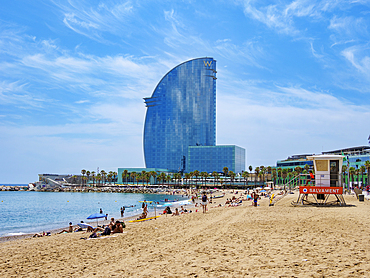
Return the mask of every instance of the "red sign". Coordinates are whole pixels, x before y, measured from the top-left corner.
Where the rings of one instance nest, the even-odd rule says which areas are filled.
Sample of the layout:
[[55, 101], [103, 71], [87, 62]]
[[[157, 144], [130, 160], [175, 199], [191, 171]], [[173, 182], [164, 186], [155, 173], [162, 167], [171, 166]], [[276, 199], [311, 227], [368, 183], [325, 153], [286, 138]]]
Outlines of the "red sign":
[[300, 194], [343, 194], [343, 188], [341, 187], [328, 187], [310, 186], [300, 186], [299, 188]]

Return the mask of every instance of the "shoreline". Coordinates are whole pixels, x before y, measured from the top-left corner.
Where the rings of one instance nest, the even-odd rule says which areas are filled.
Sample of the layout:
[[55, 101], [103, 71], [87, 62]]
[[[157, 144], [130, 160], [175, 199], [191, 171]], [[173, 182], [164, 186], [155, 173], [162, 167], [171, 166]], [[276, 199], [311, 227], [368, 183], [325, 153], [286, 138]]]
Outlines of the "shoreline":
[[[50, 232], [52, 236], [63, 230], [68, 230], [69, 226], [63, 226], [65, 227], [60, 227], [47, 230], [29, 233], [26, 233], [18, 235], [6, 235], [0, 236], [0, 243], [19, 240], [24, 239], [33, 238], [34, 234], [39, 234], [45, 232]], [[133, 215], [120, 217], [115, 217], [115, 221], [116, 220], [124, 221], [127, 226], [128, 222], [132, 220], [136, 220], [141, 214], [142, 213], [138, 213]], [[155, 215], [161, 215], [163, 211], [164, 207], [163, 208], [156, 208], [158, 212], [154, 213], [154, 208], [149, 206], [148, 216], [146, 217], [151, 217]], [[100, 219], [98, 222], [100, 227], [104, 225], [106, 225], [110, 223], [110, 219], [109, 215], [107, 220], [103, 219], [104, 220]], [[91, 221], [84, 221], [84, 223], [91, 225], [94, 227], [96, 227], [97, 220], [93, 220]], [[77, 228], [78, 226], [76, 223], [74, 226], [73, 224], [73, 229]], [[173, 195], [183, 195], [181, 194], [170, 194]], [[173, 208], [182, 206], [180, 205], [178, 206], [174, 206]], [[163, 194], [163, 192], [159, 193]], [[188, 205], [186, 206], [190, 206], [192, 205]], [[72, 233], [76, 233], [78, 232], [74, 232]]]
[[370, 247], [367, 243], [370, 237], [365, 231], [370, 225], [370, 219], [363, 216], [370, 213], [370, 201], [359, 202], [354, 195], [344, 195], [348, 207], [292, 207], [291, 202], [297, 200], [298, 193], [293, 194], [288, 194], [273, 206], [269, 206], [269, 198], [261, 198], [258, 207], [253, 207], [251, 202], [244, 202], [239, 206], [217, 206], [231, 196], [241, 195], [227, 195], [211, 205], [205, 214], [200, 211], [172, 217], [161, 217], [154, 221], [131, 223], [124, 228], [124, 233], [92, 239], [87, 238], [81, 233], [60, 234], [47, 237], [5, 242], [0, 244], [0, 251], [7, 255], [0, 259], [0, 276], [5, 277], [134, 277], [322, 277], [366, 277], [370, 268]]

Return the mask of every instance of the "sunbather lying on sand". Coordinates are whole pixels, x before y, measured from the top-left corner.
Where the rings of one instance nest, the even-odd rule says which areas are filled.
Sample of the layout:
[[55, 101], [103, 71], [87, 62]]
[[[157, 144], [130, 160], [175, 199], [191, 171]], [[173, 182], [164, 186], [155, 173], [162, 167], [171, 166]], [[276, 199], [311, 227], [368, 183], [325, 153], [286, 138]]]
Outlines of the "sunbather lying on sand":
[[73, 226], [71, 221], [69, 224], [69, 229], [67, 230], [63, 230], [60, 232], [59, 233], [59, 234], [64, 233], [69, 233], [73, 232]]

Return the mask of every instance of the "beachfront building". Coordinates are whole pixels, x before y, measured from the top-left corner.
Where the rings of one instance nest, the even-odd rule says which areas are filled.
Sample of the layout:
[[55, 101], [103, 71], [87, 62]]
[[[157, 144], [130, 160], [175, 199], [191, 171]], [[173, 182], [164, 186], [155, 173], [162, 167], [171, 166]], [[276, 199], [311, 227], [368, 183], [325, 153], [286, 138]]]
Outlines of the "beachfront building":
[[190, 172], [201, 169], [205, 172], [211, 173], [214, 171], [221, 173], [224, 167], [227, 167], [229, 171], [236, 173], [242, 173], [245, 168], [245, 149], [238, 146], [232, 145], [220, 145], [216, 146], [188, 146], [188, 165], [187, 170]]
[[[240, 147], [234, 147], [234, 151], [227, 151], [222, 146], [216, 147], [216, 59], [205, 57], [190, 60], [180, 64], [168, 72], [157, 85], [151, 97], [144, 98], [147, 109], [144, 127], [144, 153], [146, 168], [155, 168], [166, 169], [173, 172], [188, 172], [194, 169], [201, 171], [213, 172], [228, 166], [236, 172], [240, 172], [245, 169], [245, 152], [240, 151]], [[211, 161], [209, 155], [219, 160], [212, 164], [203, 162], [206, 160]], [[224, 161], [227, 165], [220, 167]], [[238, 156], [244, 155], [243, 160]], [[199, 157], [204, 154], [207, 157]], [[208, 149], [205, 147], [213, 147]]]
[[277, 163], [277, 168], [293, 170], [297, 167], [305, 168], [306, 163], [312, 171], [313, 167], [313, 161], [307, 159], [308, 156], [312, 156], [314, 154], [302, 154], [300, 155], [293, 155], [284, 160], [278, 160]]
[[[360, 186], [369, 184], [366, 161], [370, 161], [370, 147], [366, 146], [360, 146], [356, 147], [353, 147], [322, 152], [323, 155], [342, 155], [344, 159], [343, 162], [343, 166], [346, 168], [343, 172], [343, 179], [346, 185], [346, 186], [350, 185], [350, 187], [356, 186]], [[289, 157], [285, 160], [278, 160], [276, 168], [287, 169], [292, 172], [297, 166], [305, 168], [306, 163], [311, 171], [312, 167], [313, 163], [308, 158], [312, 154], [304, 154], [300, 155], [294, 155]]]

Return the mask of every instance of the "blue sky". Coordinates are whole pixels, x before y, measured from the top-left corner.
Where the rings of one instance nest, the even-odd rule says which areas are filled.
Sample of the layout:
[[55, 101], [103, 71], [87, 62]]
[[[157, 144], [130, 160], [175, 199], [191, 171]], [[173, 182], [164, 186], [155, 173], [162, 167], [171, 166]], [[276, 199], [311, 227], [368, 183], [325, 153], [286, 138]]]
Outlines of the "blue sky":
[[28, 183], [36, 180], [38, 173], [79, 174], [81, 169], [115, 171], [120, 167], [144, 167], [142, 136], [146, 110], [142, 98], [150, 96], [163, 75], [180, 63], [193, 58], [208, 56], [217, 60], [217, 144], [235, 144], [247, 149], [247, 166], [275, 166], [277, 161], [294, 154], [311, 153], [368, 144], [367, 139], [370, 133], [370, 1], [355, 0], [351, 1], [330, 0], [322, 1], [247, 1], [166, 1], [144, 0], [139, 1], [49, 0], [5, 1], [0, 10], [0, 140], [1, 144], [0, 183]]

